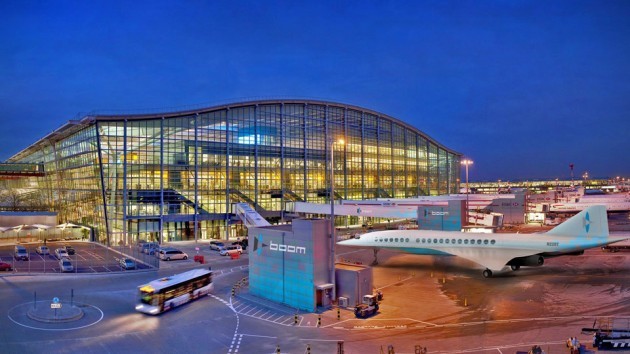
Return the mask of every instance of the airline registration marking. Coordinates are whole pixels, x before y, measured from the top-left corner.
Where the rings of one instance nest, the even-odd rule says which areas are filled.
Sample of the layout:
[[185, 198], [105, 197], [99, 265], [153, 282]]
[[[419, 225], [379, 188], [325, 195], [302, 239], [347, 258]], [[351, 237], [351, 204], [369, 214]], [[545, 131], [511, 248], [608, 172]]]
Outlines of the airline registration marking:
[[555, 247], [559, 246], [559, 242], [547, 242], [547, 246]]

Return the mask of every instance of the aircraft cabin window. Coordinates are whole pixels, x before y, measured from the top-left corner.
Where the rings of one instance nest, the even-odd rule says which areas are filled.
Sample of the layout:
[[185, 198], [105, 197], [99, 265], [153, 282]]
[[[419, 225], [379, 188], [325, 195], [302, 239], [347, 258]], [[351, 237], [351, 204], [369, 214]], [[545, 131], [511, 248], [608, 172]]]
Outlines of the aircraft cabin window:
[[464, 244], [468, 244], [468, 239], [465, 239], [464, 242]]
[[462, 239], [458, 239], [458, 244], [462, 244]]
[[426, 242], [426, 239], [424, 238], [422, 238], [421, 242], [424, 243]]
[[397, 238], [395, 238], [395, 242], [399, 242], [399, 239]]
[[439, 239], [439, 243], [443, 243], [443, 239]]
[[448, 244], [450, 242], [449, 239], [447, 239], [444, 241]]
[[416, 238], [416, 242], [419, 243], [420, 241], [420, 239], [418, 238]]
[[488, 245], [489, 241], [486, 239], [483, 241], [484, 245]]
[[478, 246], [479, 245], [480, 245], [482, 241], [479, 239], [477, 241]]
[[494, 239], [490, 241], [493, 246], [496, 242]]
[[393, 238], [391, 238], [390, 237], [389, 242], [393, 242]]
[[405, 238], [405, 242], [409, 242], [409, 238]]
[[452, 244], [455, 244], [457, 242], [455, 241], [457, 240], [453, 239], [451, 240]]
[[435, 237], [433, 240], [434, 243], [438, 243], [438, 241]]

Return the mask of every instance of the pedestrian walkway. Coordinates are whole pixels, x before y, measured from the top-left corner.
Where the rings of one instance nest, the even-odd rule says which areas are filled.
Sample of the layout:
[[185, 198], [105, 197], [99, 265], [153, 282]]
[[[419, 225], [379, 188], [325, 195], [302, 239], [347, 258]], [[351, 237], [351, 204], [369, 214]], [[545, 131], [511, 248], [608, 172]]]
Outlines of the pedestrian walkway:
[[317, 312], [307, 312], [279, 304], [250, 294], [247, 287], [240, 287], [232, 299], [232, 305], [234, 309], [238, 314], [278, 324], [284, 326], [315, 327], [320, 327], [331, 326], [342, 321], [350, 316], [354, 318], [353, 314], [345, 310], [337, 312], [336, 309], [322, 309]]

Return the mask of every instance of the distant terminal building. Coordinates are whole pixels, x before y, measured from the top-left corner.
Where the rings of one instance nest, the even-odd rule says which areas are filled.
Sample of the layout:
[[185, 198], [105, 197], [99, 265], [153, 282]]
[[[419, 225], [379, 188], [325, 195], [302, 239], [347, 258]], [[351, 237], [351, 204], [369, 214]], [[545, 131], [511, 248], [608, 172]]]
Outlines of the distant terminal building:
[[565, 178], [566, 179], [551, 179], [508, 181], [503, 180], [489, 181], [469, 182], [470, 188], [472, 193], [509, 193], [513, 189], [525, 189], [532, 193], [543, 193], [551, 190], [562, 189], [566, 189], [579, 186], [588, 189], [597, 189], [608, 190], [611, 186], [616, 187], [613, 191], [628, 190], [625, 178], [607, 179], [587, 179], [589, 180], [577, 179], [573, 180]]
[[[234, 203], [244, 202], [254, 206], [259, 213], [271, 221], [280, 220], [290, 204], [299, 201], [329, 204], [331, 156], [334, 163], [334, 200], [350, 199], [397, 198], [455, 193], [459, 190], [460, 154], [442, 145], [418, 129], [390, 116], [360, 107], [331, 102], [307, 100], [262, 100], [228, 104], [190, 111], [134, 115], [90, 115], [70, 121], [13, 156], [0, 169], [0, 185], [20, 193], [22, 207], [28, 207], [29, 199], [37, 199], [37, 205], [58, 213], [60, 222], [72, 222], [92, 227], [97, 241], [107, 244], [131, 244], [141, 239], [163, 241], [236, 237], [247, 231], [237, 222], [232, 209]], [[345, 143], [336, 143], [340, 137]]]

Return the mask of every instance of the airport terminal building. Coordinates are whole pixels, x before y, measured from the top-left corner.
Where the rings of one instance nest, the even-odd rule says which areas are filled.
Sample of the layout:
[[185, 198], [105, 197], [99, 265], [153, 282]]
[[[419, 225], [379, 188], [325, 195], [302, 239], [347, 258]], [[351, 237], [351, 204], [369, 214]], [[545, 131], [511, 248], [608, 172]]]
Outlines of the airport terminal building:
[[235, 237], [246, 234], [243, 226], [235, 221], [231, 205], [242, 202], [250, 204], [269, 221], [280, 221], [294, 202], [330, 203], [330, 168], [334, 171], [334, 200], [349, 199], [398, 198], [455, 193], [459, 190], [460, 154], [442, 145], [418, 129], [390, 116], [364, 108], [333, 102], [306, 100], [262, 100], [227, 104], [195, 110], [154, 114], [128, 115], [89, 115], [69, 122], [10, 158], [7, 163], [20, 163], [33, 174], [25, 173], [21, 178], [1, 179], [0, 183], [25, 195], [43, 197], [46, 211], [58, 212], [59, 222], [71, 222], [92, 227], [97, 241], [111, 245], [135, 243], [139, 239], [165, 241]]

